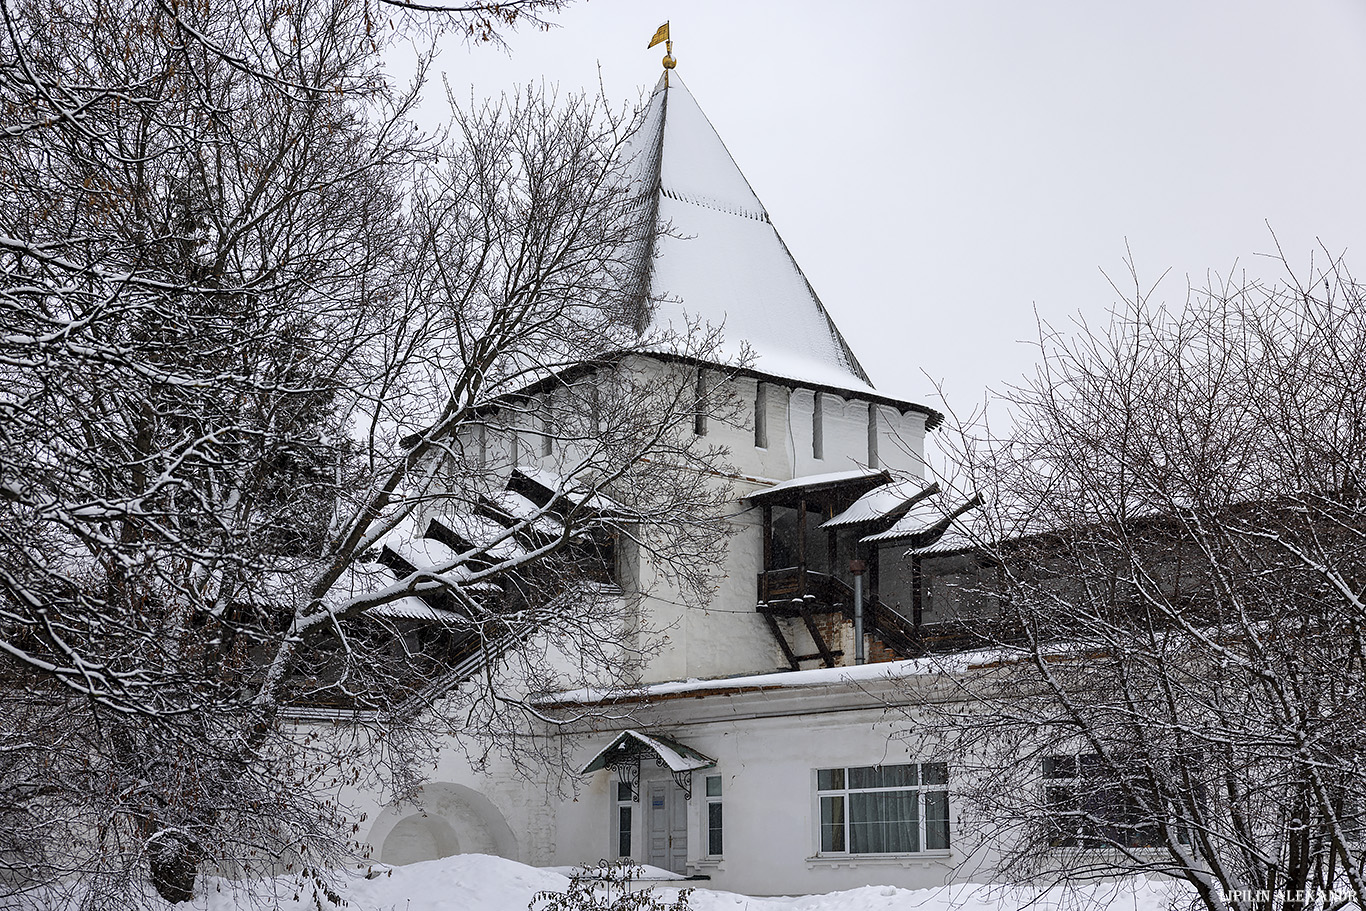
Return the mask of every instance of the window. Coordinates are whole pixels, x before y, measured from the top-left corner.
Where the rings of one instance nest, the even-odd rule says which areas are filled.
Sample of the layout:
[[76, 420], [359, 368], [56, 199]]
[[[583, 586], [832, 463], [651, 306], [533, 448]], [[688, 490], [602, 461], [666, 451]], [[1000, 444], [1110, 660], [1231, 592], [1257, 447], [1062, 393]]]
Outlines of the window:
[[548, 457], [553, 454], [553, 443], [556, 430], [553, 409], [554, 405], [552, 397], [547, 394], [542, 401], [541, 426], [541, 456]]
[[868, 457], [867, 464], [869, 468], [879, 468], [878, 440], [879, 430], [877, 407], [875, 403], [869, 403], [868, 408], [867, 432], [868, 436]]
[[632, 816], [633, 806], [632, 787], [630, 782], [614, 782], [616, 791], [616, 802], [617, 856], [629, 858], [632, 854]]
[[722, 775], [712, 775], [705, 778], [706, 798], [707, 856], [720, 857], [723, 853], [722, 794]]
[[605, 425], [601, 390], [597, 383], [596, 375], [593, 376], [593, 384], [588, 389], [588, 405], [590, 412], [592, 430], [599, 433], [605, 429]]
[[824, 454], [823, 437], [823, 413], [824, 409], [823, 394], [815, 391], [814, 396], [812, 423], [812, 454], [814, 459], [823, 459]]
[[486, 425], [482, 423], [475, 423], [472, 428], [472, 442], [477, 468], [482, 469], [488, 468], [487, 443], [487, 436]]
[[760, 448], [767, 448], [768, 444], [767, 429], [767, 385], [760, 381], [756, 382], [754, 428], [755, 447]]
[[942, 762], [822, 769], [817, 771], [817, 793], [820, 817], [820, 853], [877, 854], [948, 850], [949, 844], [947, 765]]
[[1057, 847], [1153, 847], [1163, 844], [1161, 832], [1152, 812], [1158, 800], [1139, 801], [1139, 796], [1151, 788], [1141, 777], [1123, 778], [1120, 770], [1097, 754], [1044, 756], [1043, 763], [1045, 813], [1050, 845]]
[[699, 367], [696, 372], [694, 402], [694, 430], [696, 435], [701, 436], [707, 434], [707, 394], [704, 368]]

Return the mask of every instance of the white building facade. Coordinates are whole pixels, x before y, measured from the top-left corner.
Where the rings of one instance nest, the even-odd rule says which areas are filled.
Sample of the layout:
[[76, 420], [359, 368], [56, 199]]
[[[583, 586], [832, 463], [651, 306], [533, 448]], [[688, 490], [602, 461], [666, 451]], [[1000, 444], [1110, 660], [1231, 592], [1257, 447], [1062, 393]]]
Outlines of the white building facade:
[[[951, 798], [955, 769], [916, 748], [913, 713], [901, 709], [908, 686], [930, 699], [943, 680], [925, 660], [925, 631], [934, 627], [933, 589], [904, 559], [907, 549], [937, 538], [949, 521], [923, 479], [924, 438], [942, 418], [935, 410], [879, 392], [871, 383], [769, 220], [768, 214], [676, 73], [655, 89], [638, 142], [662, 232], [650, 257], [651, 328], [680, 331], [696, 321], [724, 328], [723, 356], [742, 360], [740, 367], [662, 359], [643, 369], [697, 370], [699, 386], [723, 381], [741, 413], [728, 421], [699, 417], [694, 431], [729, 449], [735, 500], [729, 544], [712, 604], [692, 607], [652, 575], [648, 560], [617, 554], [624, 598], [634, 596], [641, 626], [664, 635], [630, 692], [563, 693], [542, 702], [548, 716], [586, 719], [537, 734], [572, 748], [570, 782], [548, 768], [544, 780], [532, 780], [498, 760], [479, 772], [455, 749], [444, 755], [414, 803], [368, 807], [363, 836], [379, 862], [405, 863], [465, 852], [491, 853], [538, 865], [569, 865], [626, 857], [750, 894], [822, 892], [876, 883], [922, 888], [969, 876], [961, 862], [970, 855]], [[511, 459], [534, 474], [538, 449]]]

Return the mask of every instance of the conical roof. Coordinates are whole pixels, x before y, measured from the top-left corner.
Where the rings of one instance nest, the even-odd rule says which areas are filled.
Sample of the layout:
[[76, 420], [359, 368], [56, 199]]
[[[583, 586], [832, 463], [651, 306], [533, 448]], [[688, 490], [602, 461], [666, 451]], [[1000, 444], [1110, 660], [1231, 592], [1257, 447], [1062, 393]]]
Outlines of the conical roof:
[[748, 350], [754, 372], [816, 386], [877, 395], [870, 381], [769, 219], [768, 213], [676, 71], [656, 85], [635, 143], [638, 173], [659, 220], [671, 229], [657, 236], [647, 270], [648, 297], [655, 301], [643, 324], [650, 329], [686, 332], [690, 319], [721, 328], [725, 338], [721, 356], [733, 359]]

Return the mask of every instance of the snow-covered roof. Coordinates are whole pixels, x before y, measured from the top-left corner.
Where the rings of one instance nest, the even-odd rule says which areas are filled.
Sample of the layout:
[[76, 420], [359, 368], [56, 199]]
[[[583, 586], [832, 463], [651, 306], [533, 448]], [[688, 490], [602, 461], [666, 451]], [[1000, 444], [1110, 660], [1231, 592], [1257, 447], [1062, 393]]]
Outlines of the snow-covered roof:
[[603, 494], [587, 494], [577, 487], [576, 483], [548, 470], [531, 466], [522, 466], [515, 469], [515, 473], [519, 474], [541, 487], [549, 494], [559, 494], [570, 504], [604, 512], [612, 512], [623, 513], [627, 511], [620, 504]]
[[947, 555], [971, 550], [977, 546], [976, 542], [969, 536], [967, 532], [956, 527], [950, 527], [945, 533], [932, 543], [922, 547], [913, 548], [906, 553], [909, 555], [926, 556]]
[[600, 769], [611, 767], [616, 761], [638, 755], [643, 749], [653, 752], [671, 772], [685, 772], [716, 766], [716, 760], [661, 734], [648, 735], [636, 730], [625, 730], [606, 747], [598, 752], [581, 770], [579, 774], [587, 774]]
[[460, 557], [450, 548], [437, 540], [421, 537], [403, 537], [392, 534], [385, 539], [385, 546], [410, 566], [417, 570], [431, 572], [440, 572], [455, 569]]
[[754, 491], [748, 495], [749, 499], [768, 499], [784, 493], [825, 488], [860, 481], [890, 481], [890, 475], [884, 470], [868, 468], [858, 468], [850, 470], [797, 477]]
[[[398, 576], [388, 567], [378, 563], [358, 563], [352, 565], [332, 587], [326, 600], [333, 606], [341, 605], [349, 598], [362, 597], [394, 585], [399, 581]], [[464, 620], [457, 614], [432, 607], [418, 596], [408, 595], [369, 609], [369, 615], [392, 619], [404, 619], [456, 623]]]
[[649, 325], [657, 331], [687, 332], [690, 318], [724, 329], [722, 357], [737, 358], [746, 349], [756, 357], [752, 366], [756, 372], [808, 384], [880, 397], [769, 219], [768, 214], [716, 132], [676, 72], [654, 90], [636, 146], [644, 162], [638, 174], [647, 189], [658, 193], [658, 219], [672, 227], [671, 233], [657, 237], [649, 278], [649, 296], [665, 298], [655, 305]]
[[900, 539], [928, 531], [946, 519], [942, 506], [929, 502], [921, 502], [913, 506], [889, 528], [879, 533], [860, 538], [863, 543], [875, 543]]
[[1004, 661], [1020, 659], [1020, 652], [1002, 647], [889, 662], [795, 671], [784, 671], [736, 677], [703, 679], [694, 678], [652, 684], [628, 691], [611, 691], [587, 688], [558, 693], [542, 698], [540, 703], [564, 705], [637, 700], [694, 694], [701, 695], [726, 692], [811, 687], [858, 686], [880, 680], [890, 681], [927, 675], [968, 672]]
[[514, 491], [505, 490], [491, 496], [490, 500], [496, 508], [502, 511], [514, 520], [529, 521], [533, 529], [546, 535], [557, 536], [563, 532], [564, 524], [552, 514], [545, 511], [530, 499]]
[[867, 523], [887, 518], [894, 515], [909, 503], [926, 492], [927, 488], [922, 481], [906, 480], [889, 483], [864, 494], [847, 509], [822, 524], [821, 528], [828, 528]]
[[[434, 525], [440, 525], [473, 546], [483, 548], [489, 558], [497, 561], [517, 559], [525, 556], [527, 552], [509, 533], [507, 528], [492, 519], [477, 514], [450, 512], [431, 519]], [[413, 544], [428, 547], [428, 539], [421, 539]], [[454, 552], [447, 548], [446, 552], [454, 556]]]

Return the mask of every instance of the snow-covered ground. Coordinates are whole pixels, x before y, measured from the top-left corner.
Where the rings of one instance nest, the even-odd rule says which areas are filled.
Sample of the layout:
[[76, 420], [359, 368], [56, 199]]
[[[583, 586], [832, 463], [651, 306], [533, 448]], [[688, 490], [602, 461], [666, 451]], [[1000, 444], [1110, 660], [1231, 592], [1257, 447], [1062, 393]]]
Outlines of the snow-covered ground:
[[[1120, 911], [1166, 911], [1174, 894], [1170, 886], [1140, 879], [1088, 888], [1070, 895], [975, 885], [963, 885], [923, 890], [908, 890], [887, 886], [873, 886], [822, 895], [759, 898], [706, 889], [703, 881], [689, 896], [690, 911], [1081, 911], [1098, 907]], [[526, 911], [538, 892], [567, 890], [570, 878], [558, 869], [542, 869], [487, 855], [461, 855], [395, 868], [375, 867], [379, 875], [367, 880], [359, 875], [343, 884], [340, 895], [349, 911]], [[282, 911], [328, 911], [335, 907], [325, 897], [319, 902], [311, 886], [300, 888], [290, 879], [274, 880], [266, 891], [266, 907]], [[229, 881], [200, 881], [201, 896], [190, 903], [176, 906], [177, 911], [233, 911], [251, 906]], [[682, 883], [654, 885], [657, 896], [664, 902], [673, 902]]]

